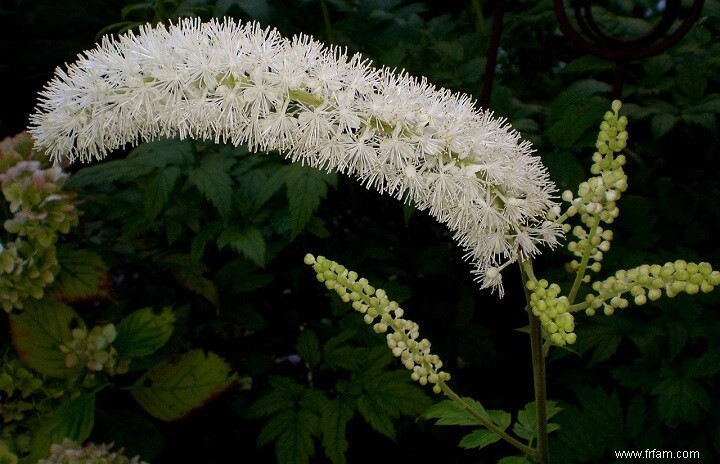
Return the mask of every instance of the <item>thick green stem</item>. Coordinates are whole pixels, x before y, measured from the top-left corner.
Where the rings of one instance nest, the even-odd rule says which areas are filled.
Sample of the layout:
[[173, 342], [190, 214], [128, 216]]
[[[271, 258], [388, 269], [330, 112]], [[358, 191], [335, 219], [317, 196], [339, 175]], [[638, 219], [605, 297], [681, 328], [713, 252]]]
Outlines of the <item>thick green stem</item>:
[[536, 450], [524, 444], [504, 431], [495, 424], [487, 417], [480, 414], [468, 405], [463, 398], [459, 396], [443, 381], [439, 381], [438, 384], [441, 388], [444, 394], [462, 409], [475, 418], [484, 426], [499, 436], [504, 440], [521, 451], [537, 460], [539, 458]]
[[527, 303], [526, 309], [529, 317], [530, 329], [531, 350], [533, 371], [536, 413], [537, 447], [536, 461], [540, 464], [549, 464], [549, 455], [547, 421], [547, 397], [545, 355], [543, 344], [540, 321], [530, 310], [530, 293], [527, 287], [527, 281], [531, 279], [535, 280], [530, 261], [525, 261], [521, 263], [521, 273], [523, 285]]

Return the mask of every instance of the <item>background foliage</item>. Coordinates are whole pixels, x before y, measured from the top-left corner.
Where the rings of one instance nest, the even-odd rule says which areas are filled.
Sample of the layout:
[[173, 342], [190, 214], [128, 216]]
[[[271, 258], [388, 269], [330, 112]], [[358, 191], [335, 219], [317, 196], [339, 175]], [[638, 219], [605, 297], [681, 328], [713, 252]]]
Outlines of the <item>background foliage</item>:
[[[464, 431], [414, 420], [431, 400], [405, 378], [376, 336], [336, 298], [327, 296], [301, 262], [306, 251], [332, 257], [373, 280], [407, 308], [445, 361], [457, 391], [481, 399], [486, 406], [518, 412], [533, 397], [527, 336], [512, 329], [525, 325], [519, 275], [506, 275], [507, 295], [502, 301], [478, 290], [447, 231], [428, 218], [341, 178], [285, 163], [278, 155], [255, 155], [238, 148], [194, 142], [165, 141], [147, 144], [95, 167], [78, 167], [67, 185], [83, 200], [80, 226], [65, 240], [100, 255], [110, 270], [112, 300], [74, 305], [89, 319], [118, 321], [134, 309], [174, 307], [175, 329], [167, 349], [170, 354], [201, 347], [219, 354], [238, 372], [253, 379], [249, 392], [236, 387], [188, 418], [173, 423], [149, 418], [122, 392], [99, 396], [92, 439], [114, 441], [153, 463], [196, 460], [219, 462], [232, 455], [250, 462], [311, 462], [363, 462], [368, 452], [425, 462], [428, 443], [445, 456], [443, 462], [493, 462], [508, 449], [475, 451], [456, 448]], [[16, 103], [0, 108], [0, 133], [10, 136], [23, 129], [37, 92], [55, 67], [92, 45], [100, 31], [120, 31], [145, 21], [168, 21], [181, 15], [234, 16], [277, 26], [286, 36], [303, 31], [363, 53], [379, 64], [403, 68], [438, 85], [479, 96], [488, 42], [492, 1], [331, 0], [107, 1], [1, 1], [2, 30], [0, 74]], [[560, 425], [550, 444], [555, 462], [607, 462], [613, 449], [699, 450], [708, 463], [720, 456], [719, 386], [720, 330], [717, 293], [699, 298], [678, 296], [608, 316], [578, 317], [576, 353], [554, 350], [549, 367], [549, 395], [563, 409], [552, 420]], [[631, 184], [623, 199], [612, 252], [607, 255], [604, 268], [614, 269], [683, 258], [720, 265], [716, 234], [720, 227], [719, 137], [720, 85], [720, 2], [707, 0], [700, 21], [679, 43], [660, 55], [630, 63], [622, 99], [630, 121], [627, 172]], [[560, 34], [550, 0], [517, 0], [508, 4], [490, 109], [505, 117], [534, 144], [560, 189], [571, 188], [586, 177], [597, 123], [609, 104], [614, 64], [585, 54]], [[605, 1], [598, 15], [607, 31], [626, 36], [639, 36], [657, 17], [656, 1]], [[540, 272], [563, 282], [563, 253], [541, 258]], [[10, 348], [2, 337], [0, 352]]]

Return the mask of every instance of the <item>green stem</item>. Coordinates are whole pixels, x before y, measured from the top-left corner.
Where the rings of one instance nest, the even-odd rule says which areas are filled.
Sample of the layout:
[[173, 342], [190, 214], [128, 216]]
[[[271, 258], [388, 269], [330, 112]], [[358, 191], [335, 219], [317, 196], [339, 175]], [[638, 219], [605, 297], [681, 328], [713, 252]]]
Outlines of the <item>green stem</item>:
[[440, 381], [436, 384], [441, 387], [443, 393], [462, 409], [479, 421], [484, 426], [499, 436], [504, 440], [521, 451], [537, 460], [538, 455], [536, 450], [524, 444], [500, 428], [487, 417], [480, 414], [468, 405], [466, 401], [455, 393], [444, 381]]
[[[590, 251], [592, 250], [592, 246], [588, 244], [584, 251], [576, 276], [576, 277], [568, 296], [568, 300], [571, 305], [573, 304], [580, 286], [582, 283], [590, 257]], [[594, 237], [599, 223], [599, 219], [595, 217], [595, 222], [588, 234], [588, 240], [592, 237]]]
[[321, 7], [324, 25], [328, 41], [334, 43], [335, 41], [328, 8], [325, 0], [320, 0]]
[[532, 358], [536, 413], [537, 447], [537, 455], [536, 459], [539, 464], [549, 464], [549, 455], [547, 421], [547, 392], [546, 381], [545, 352], [543, 344], [540, 321], [530, 310], [530, 292], [527, 288], [527, 283], [529, 279], [535, 280], [530, 261], [523, 261], [521, 264], [521, 274], [523, 286], [527, 303], [526, 311], [528, 312], [530, 327], [531, 353]]

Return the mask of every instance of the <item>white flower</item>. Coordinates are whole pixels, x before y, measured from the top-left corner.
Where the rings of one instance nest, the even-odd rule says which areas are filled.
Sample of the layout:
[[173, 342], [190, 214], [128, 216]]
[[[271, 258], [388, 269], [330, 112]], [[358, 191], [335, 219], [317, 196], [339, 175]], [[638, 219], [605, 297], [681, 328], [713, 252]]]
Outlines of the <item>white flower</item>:
[[554, 187], [538, 158], [531, 155], [532, 148], [502, 120], [493, 118], [491, 113], [478, 110], [470, 98], [387, 69], [375, 69], [359, 55], [348, 57], [340, 48], [326, 48], [303, 34], [288, 41], [273, 29], [263, 29], [256, 23], [239, 24], [228, 19], [206, 23], [187, 19], [172, 27], [146, 27], [115, 39], [105, 38], [100, 46], [83, 54], [65, 71], [60, 69], [41, 93], [37, 111], [31, 117], [30, 131], [38, 144], [55, 160], [103, 158], [109, 151], [130, 144], [165, 137], [194, 138], [248, 145], [254, 151], [280, 150], [293, 161], [354, 176], [363, 184], [411, 203], [449, 225], [476, 265], [475, 271], [485, 286], [499, 287], [501, 280], [497, 270], [518, 259], [532, 256], [540, 243], [557, 244], [560, 228], [543, 220], [553, 203]]

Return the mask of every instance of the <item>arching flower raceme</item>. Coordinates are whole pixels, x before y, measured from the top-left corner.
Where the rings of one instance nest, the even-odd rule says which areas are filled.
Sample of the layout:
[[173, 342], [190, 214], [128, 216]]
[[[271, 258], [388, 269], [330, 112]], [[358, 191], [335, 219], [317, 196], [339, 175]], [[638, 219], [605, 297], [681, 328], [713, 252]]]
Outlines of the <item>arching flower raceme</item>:
[[327, 48], [304, 34], [287, 40], [274, 29], [263, 29], [256, 23], [239, 24], [229, 19], [205, 23], [187, 19], [174, 26], [146, 27], [115, 39], [105, 38], [99, 46], [80, 55], [66, 70], [60, 69], [43, 90], [29, 129], [39, 146], [57, 161], [63, 159], [87, 161], [105, 156], [111, 149], [163, 137], [193, 138], [247, 145], [255, 151], [281, 150], [290, 160], [356, 177], [364, 185], [413, 204], [447, 224], [474, 263], [482, 286], [502, 289], [500, 271], [509, 263], [538, 253], [538, 243], [556, 244], [561, 230], [545, 217], [553, 205], [554, 187], [538, 158], [531, 155], [532, 149], [503, 121], [475, 108], [470, 97], [434, 87], [426, 82], [388, 69], [375, 69], [359, 55], [349, 56], [340, 48]]

